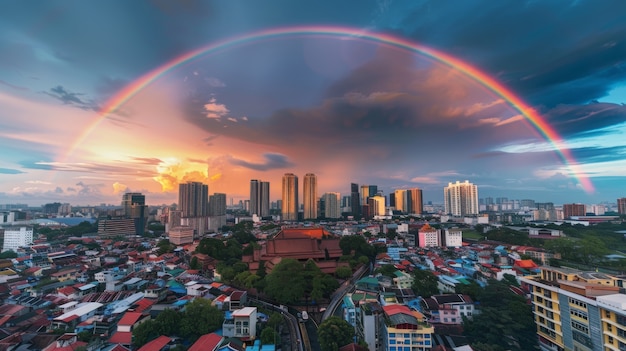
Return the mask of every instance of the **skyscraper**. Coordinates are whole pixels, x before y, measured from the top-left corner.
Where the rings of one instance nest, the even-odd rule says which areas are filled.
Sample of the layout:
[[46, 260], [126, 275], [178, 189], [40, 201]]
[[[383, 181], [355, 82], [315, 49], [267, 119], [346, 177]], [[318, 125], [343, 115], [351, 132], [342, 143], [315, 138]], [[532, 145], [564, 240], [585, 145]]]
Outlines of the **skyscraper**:
[[351, 183], [351, 194], [350, 199], [351, 203], [350, 205], [352, 214], [355, 218], [360, 216], [360, 202], [359, 189], [359, 185], [355, 183]]
[[448, 187], [444, 187], [444, 197], [445, 213], [456, 216], [475, 215], [479, 213], [477, 186], [471, 183], [467, 180], [462, 183], [456, 180], [456, 183], [448, 183]]
[[395, 204], [394, 208], [399, 211], [403, 213], [406, 213], [406, 190], [404, 189], [398, 189], [394, 191]]
[[385, 215], [385, 211], [386, 205], [385, 197], [380, 195], [377, 195], [369, 197], [368, 201], [369, 217], [371, 218], [375, 216], [383, 216]]
[[250, 187], [250, 213], [251, 215], [255, 214], [261, 217], [269, 216], [270, 212], [270, 201], [269, 196], [270, 192], [269, 188], [270, 184], [267, 182], [256, 180], [251, 180]]
[[215, 193], [209, 197], [209, 216], [222, 216], [226, 215], [226, 194], [222, 193]]
[[298, 180], [297, 176], [292, 173], [285, 173], [282, 179], [282, 219], [286, 221], [298, 221], [298, 209], [299, 205], [298, 198]]
[[198, 182], [187, 182], [179, 185], [179, 208], [182, 212], [182, 217], [188, 218], [191, 217], [204, 217], [208, 216], [208, 185]]
[[406, 200], [407, 204], [406, 208], [407, 210], [406, 212], [410, 214], [423, 214], [423, 203], [422, 190], [418, 188], [410, 188], [412, 189], [407, 189], [406, 194]]
[[139, 208], [137, 207], [143, 206], [145, 207], [145, 195], [138, 193], [124, 193], [122, 200], [122, 205], [124, 212], [124, 216], [128, 218], [137, 218], [145, 208]]
[[320, 202], [324, 204], [323, 212], [324, 211], [325, 218], [332, 218], [336, 219], [341, 217], [340, 196], [340, 194], [335, 192], [325, 193], [322, 197], [323, 201]]
[[303, 215], [303, 219], [317, 219], [317, 178], [315, 174], [311, 173], [307, 173], [304, 178], [303, 191], [304, 211]]

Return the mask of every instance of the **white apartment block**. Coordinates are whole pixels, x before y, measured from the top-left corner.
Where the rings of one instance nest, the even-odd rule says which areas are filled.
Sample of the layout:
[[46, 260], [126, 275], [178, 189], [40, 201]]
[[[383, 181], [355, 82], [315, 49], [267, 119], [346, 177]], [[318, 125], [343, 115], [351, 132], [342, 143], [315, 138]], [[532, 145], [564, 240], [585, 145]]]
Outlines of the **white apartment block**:
[[33, 228], [29, 227], [9, 227], [5, 228], [4, 241], [2, 252], [9, 251], [9, 250], [16, 251], [20, 247], [32, 245], [33, 241]]
[[462, 245], [462, 230], [459, 228], [452, 228], [448, 229], [445, 229], [444, 236], [444, 241], [443, 245], [447, 247], [461, 247]]

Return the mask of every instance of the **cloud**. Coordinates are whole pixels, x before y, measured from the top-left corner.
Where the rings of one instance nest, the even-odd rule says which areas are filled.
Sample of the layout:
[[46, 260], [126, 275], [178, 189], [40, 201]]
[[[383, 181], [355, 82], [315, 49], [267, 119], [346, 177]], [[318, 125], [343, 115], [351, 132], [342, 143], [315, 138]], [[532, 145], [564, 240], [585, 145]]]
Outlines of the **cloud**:
[[219, 120], [221, 118], [227, 115], [230, 111], [225, 105], [217, 103], [217, 101], [214, 97], [209, 100], [209, 102], [203, 105], [206, 113], [206, 117], [210, 119], [215, 119]]
[[157, 173], [153, 178], [156, 181], [161, 184], [162, 192], [177, 191], [180, 183], [191, 181], [196, 181], [206, 183], [209, 181], [207, 164], [199, 164], [195, 162], [192, 163], [173, 158], [161, 161], [156, 167]]
[[211, 87], [216, 88], [221, 87], [225, 87], [226, 85], [225, 83], [221, 81], [217, 78], [213, 77], [207, 77], [209, 78], [205, 78], [205, 82]]
[[125, 192], [128, 188], [127, 186], [121, 183], [117, 182], [116, 182], [112, 184], [113, 189], [113, 193], [115, 194], [119, 194]]
[[24, 183], [31, 184], [36, 184], [51, 185], [52, 183], [47, 181], [35, 180], [33, 181], [27, 181]]
[[29, 89], [25, 87], [15, 85], [2, 80], [0, 80], [0, 84], [11, 88], [15, 90], [22, 91], [28, 91]]
[[58, 86], [54, 87], [43, 93], [56, 99], [60, 101], [64, 104], [74, 106], [84, 110], [99, 111], [101, 106], [93, 100], [87, 100], [80, 98], [86, 94], [71, 92], [69, 91], [59, 84]]
[[100, 196], [101, 194], [100, 188], [102, 188], [106, 185], [102, 184], [88, 184], [81, 181], [75, 184], [78, 187], [77, 192], [80, 195], [85, 195], [83, 196], [92, 195], [96, 195]]
[[265, 163], [254, 163], [232, 157], [230, 160], [230, 164], [241, 166], [250, 169], [260, 171], [266, 171], [276, 169], [282, 169], [295, 166], [288, 159], [285, 155], [276, 153], [266, 153], [262, 155], [265, 160]]
[[12, 169], [4, 168], [0, 168], [0, 174], [22, 174], [26, 172], [20, 171], [22, 170]]

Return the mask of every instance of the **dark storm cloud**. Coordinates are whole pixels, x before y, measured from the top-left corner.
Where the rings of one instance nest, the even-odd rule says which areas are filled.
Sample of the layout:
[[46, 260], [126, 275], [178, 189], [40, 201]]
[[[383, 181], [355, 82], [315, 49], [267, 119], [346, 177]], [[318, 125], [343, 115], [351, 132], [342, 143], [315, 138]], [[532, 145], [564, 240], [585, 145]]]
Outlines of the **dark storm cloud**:
[[99, 105], [94, 100], [88, 99], [84, 99], [85, 94], [72, 92], [60, 85], [57, 86], [49, 89], [50, 90], [43, 93], [56, 99], [60, 101], [64, 104], [73, 106], [84, 110], [99, 111], [100, 109]]
[[437, 47], [477, 66], [496, 76], [515, 91], [533, 103], [551, 106], [562, 103], [580, 103], [603, 97], [617, 83], [626, 80], [626, 41], [625, 2], [619, 0], [609, 1], [522, 1], [504, 2], [484, 0], [455, 3], [453, 8], [449, 3], [440, 1], [405, 1], [395, 2], [392, 7], [377, 20], [378, 26], [400, 32], [428, 45]]
[[274, 153], [267, 153], [262, 155], [265, 160], [265, 163], [254, 163], [234, 158], [230, 158], [229, 161], [231, 164], [241, 166], [250, 169], [260, 171], [267, 171], [277, 169], [282, 169], [294, 166], [288, 159], [285, 155]]
[[22, 174], [26, 172], [20, 171], [22, 170], [12, 169], [4, 168], [0, 168], [0, 174]]
[[559, 105], [545, 112], [543, 116], [562, 136], [567, 137], [599, 135], [613, 133], [609, 127], [615, 125], [621, 124], [626, 122], [626, 106], [610, 103], [592, 103], [583, 105]]

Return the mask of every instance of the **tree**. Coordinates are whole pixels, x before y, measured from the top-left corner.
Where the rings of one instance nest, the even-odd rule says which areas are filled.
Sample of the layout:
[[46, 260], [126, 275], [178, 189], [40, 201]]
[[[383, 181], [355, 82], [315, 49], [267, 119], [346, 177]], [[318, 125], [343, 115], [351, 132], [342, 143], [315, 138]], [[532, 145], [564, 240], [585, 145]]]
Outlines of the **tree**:
[[341, 347], [353, 342], [354, 338], [354, 329], [348, 322], [341, 318], [336, 316], [332, 316], [321, 323], [318, 329], [318, 338], [322, 351], [337, 351]]
[[345, 266], [341, 266], [336, 269], [335, 274], [339, 279], [345, 279], [349, 278], [352, 274], [352, 269], [349, 267]]
[[385, 276], [393, 278], [395, 277], [395, 272], [398, 270], [394, 265], [390, 264], [386, 264], [384, 265], [383, 265], [377, 269], [376, 268], [376, 273], [379, 273]]
[[159, 336], [158, 324], [154, 321], [147, 321], [142, 323], [141, 323], [133, 328], [132, 335], [133, 345], [137, 348], [142, 346], [151, 340]]
[[455, 293], [468, 295], [474, 301], [478, 301], [483, 290], [483, 289], [476, 281], [472, 280], [471, 280], [469, 284], [457, 284], [455, 287]]
[[191, 258], [190, 265], [190, 269], [195, 270], [197, 270], [201, 268], [201, 266], [199, 262], [197, 257], [195, 256]]
[[266, 283], [265, 289], [265, 293], [280, 303], [285, 304], [291, 304], [300, 300], [301, 297], [304, 296], [305, 290], [305, 283], [302, 273], [303, 268], [301, 263], [294, 259], [287, 258], [282, 260], [273, 268], [272, 272], [267, 275], [265, 279]]
[[165, 309], [156, 317], [157, 327], [160, 335], [178, 335], [180, 330], [180, 325], [182, 318], [182, 314], [176, 310], [170, 309]]
[[274, 312], [270, 315], [267, 325], [274, 329], [278, 327], [283, 321], [283, 315], [277, 312]]
[[224, 319], [223, 313], [219, 309], [212, 305], [210, 300], [199, 298], [197, 298], [187, 305], [183, 314], [180, 325], [180, 331], [181, 335], [194, 341], [202, 335], [215, 331], [221, 327]]
[[527, 304], [525, 298], [512, 292], [508, 284], [495, 280], [489, 280], [488, 284], [480, 297], [481, 313], [473, 316], [471, 320], [464, 319], [464, 334], [470, 339], [471, 345], [486, 350], [510, 350], [514, 351], [529, 350], [538, 350], [536, 328], [531, 307]]
[[10, 250], [0, 253], [0, 259], [6, 259], [13, 258], [17, 258], [17, 253], [12, 250]]
[[414, 281], [412, 285], [412, 289], [416, 295], [420, 296], [425, 298], [434, 295], [439, 294], [438, 282], [438, 278], [431, 271], [427, 270], [422, 270], [418, 269], [413, 272]]
[[263, 329], [260, 336], [261, 340], [261, 344], [266, 345], [272, 344], [276, 345], [279, 343], [279, 339], [278, 334], [273, 328], [268, 326]]
[[386, 238], [390, 240], [395, 240], [397, 236], [397, 233], [395, 229], [389, 229], [386, 234]]

